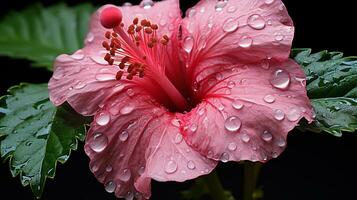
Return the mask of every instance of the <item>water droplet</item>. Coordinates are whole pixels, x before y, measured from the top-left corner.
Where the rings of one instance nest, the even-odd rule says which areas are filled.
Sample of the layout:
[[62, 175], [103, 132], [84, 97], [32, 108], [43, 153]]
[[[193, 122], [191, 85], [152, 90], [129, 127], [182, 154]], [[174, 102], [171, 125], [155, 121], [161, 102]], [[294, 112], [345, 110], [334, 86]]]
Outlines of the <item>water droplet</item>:
[[91, 61], [93, 61], [98, 64], [103, 65], [108, 65], [108, 62], [104, 60], [104, 56], [100, 56], [94, 55], [89, 57], [93, 60]]
[[236, 143], [232, 142], [230, 143], [229, 143], [227, 148], [229, 149], [227, 150], [234, 151], [238, 148], [237, 147]]
[[134, 106], [129, 104], [130, 105], [127, 105], [120, 110], [120, 112], [122, 115], [126, 115], [131, 113], [134, 109], [135, 107]]
[[179, 120], [175, 118], [176, 119], [172, 119], [171, 122], [171, 124], [176, 127], [179, 127], [180, 125], [180, 124]]
[[120, 92], [125, 88], [125, 86], [121, 84], [119, 84], [115, 85], [115, 87], [113, 88], [113, 92], [115, 93]]
[[134, 198], [134, 194], [132, 192], [128, 192], [125, 198], [125, 200], [133, 200]]
[[190, 129], [192, 132], [196, 132], [198, 128], [198, 125], [194, 123], [190, 125]]
[[271, 141], [273, 137], [271, 133], [267, 131], [264, 131], [262, 135], [263, 136], [261, 136], [264, 141], [269, 142]]
[[108, 165], [105, 170], [107, 171], [105, 172], [111, 172], [113, 168], [112, 167], [111, 165]]
[[129, 88], [129, 90], [128, 88], [126, 92], [128, 96], [133, 97], [135, 95], [135, 91], [133, 89]]
[[166, 163], [165, 168], [165, 172], [169, 174], [171, 174], [177, 171], [178, 166], [176, 162], [174, 160], [170, 160]]
[[93, 139], [90, 144], [91, 149], [96, 152], [101, 152], [107, 147], [108, 139], [104, 134], [97, 132], [99, 133], [95, 133]]
[[241, 122], [239, 118], [235, 116], [232, 116], [227, 119], [226, 120], [224, 125], [226, 129], [227, 130], [231, 132], [234, 132], [239, 130], [241, 126]]
[[257, 14], [254, 14], [249, 17], [247, 22], [250, 27], [257, 30], [261, 30], [265, 28], [266, 24], [265, 20], [264, 19], [261, 15]]
[[94, 34], [91, 32], [89, 32], [86, 37], [86, 41], [89, 43], [93, 42], [94, 40]]
[[218, 12], [222, 11], [223, 9], [227, 4], [227, 2], [223, 1], [218, 1], [215, 6], [215, 10]]
[[101, 82], [108, 81], [116, 80], [115, 76], [112, 74], [97, 74], [95, 78], [97, 78], [95, 79]]
[[267, 95], [263, 98], [266, 103], [274, 103], [275, 101], [275, 97], [272, 95]]
[[144, 174], [145, 170], [145, 168], [146, 167], [142, 166], [138, 169], [138, 174], [140, 175]]
[[301, 87], [305, 87], [306, 85], [306, 79], [303, 77], [295, 77], [295, 80], [299, 82], [301, 86]]
[[97, 120], [95, 120], [98, 125], [103, 126], [107, 125], [110, 121], [110, 115], [108, 113], [102, 112], [104, 113], [100, 113], [99, 116], [95, 119]]
[[175, 136], [174, 141], [174, 143], [177, 144], [181, 143], [183, 139], [183, 136], [179, 133]]
[[299, 119], [301, 115], [301, 111], [297, 108], [293, 108], [289, 110], [287, 114], [287, 117], [289, 121], [293, 121], [293, 122], [298, 120]]
[[105, 190], [109, 193], [113, 193], [115, 191], [116, 187], [116, 185], [114, 181], [110, 181], [106, 183], [105, 186]]
[[274, 72], [270, 81], [273, 87], [280, 89], [287, 89], [290, 83], [290, 77], [289, 73], [284, 70], [280, 69], [279, 69]]
[[273, 3], [275, 1], [273, 0], [265, 0], [265, 3], [268, 4], [268, 5]]
[[248, 143], [250, 140], [250, 136], [248, 134], [244, 133], [241, 137], [241, 139], [244, 143]]
[[145, 9], [149, 9], [154, 6], [154, 2], [151, 0], [143, 0], [140, 4], [141, 7]]
[[282, 110], [278, 109], [274, 111], [274, 118], [279, 121], [283, 120], [285, 118], [285, 114]]
[[24, 144], [27, 146], [31, 146], [33, 144], [31, 143], [33, 142], [29, 141]]
[[275, 40], [278, 42], [282, 41], [284, 39], [284, 35], [281, 33], [275, 33]]
[[260, 65], [262, 68], [268, 70], [270, 68], [270, 64], [268, 60], [263, 60]]
[[221, 73], [217, 73], [216, 76], [215, 76], [218, 81], [222, 80], [223, 79], [223, 75]]
[[126, 182], [130, 180], [131, 176], [131, 171], [128, 169], [124, 169], [119, 175], [119, 179], [124, 182]]
[[243, 48], [248, 48], [252, 46], [253, 40], [250, 36], [243, 36], [238, 43], [239, 46]]
[[192, 51], [194, 43], [194, 39], [190, 36], [189, 36], [185, 38], [183, 43], [183, 47], [186, 52], [189, 53]]
[[65, 54], [63, 54], [59, 55], [56, 59], [57, 63], [58, 62], [64, 63], [73, 61], [73, 60], [69, 55]]
[[198, 115], [202, 116], [203, 115], [205, 114], [206, 110], [204, 107], [202, 107], [198, 109]]
[[226, 31], [224, 32], [230, 33], [236, 31], [238, 28], [238, 22], [236, 19], [232, 18], [229, 18], [224, 22], [223, 27], [223, 31]]
[[229, 154], [225, 152], [224, 151], [221, 155], [220, 160], [225, 163], [226, 162], [230, 161], [229, 160]]
[[232, 5], [233, 6], [229, 6], [227, 10], [228, 13], [233, 13], [237, 10], [236, 6]]
[[74, 89], [82, 89], [87, 86], [87, 84], [81, 81], [78, 81], [74, 87]]
[[121, 6], [125, 7], [129, 7], [133, 5], [129, 2], [126, 2]]
[[124, 132], [123, 130], [119, 136], [120, 141], [124, 142], [128, 139], [129, 135], [129, 132], [126, 130], [124, 130]]
[[164, 19], [161, 19], [159, 23], [161, 26], [165, 26], [167, 22], [166, 19], [162, 18]]
[[196, 167], [194, 161], [190, 160], [189, 162], [188, 160], [187, 167], [189, 169], [194, 170]]
[[236, 84], [235, 83], [234, 81], [230, 81], [227, 83], [227, 87], [232, 89], [233, 88], [234, 88]]
[[277, 139], [276, 143], [278, 147], [285, 147], [286, 145], [286, 141], [282, 138], [278, 140]]
[[244, 106], [244, 104], [239, 100], [237, 99], [232, 102], [232, 107], [237, 110], [239, 110], [243, 108]]
[[200, 13], [204, 13], [205, 11], [205, 7], [203, 7], [200, 9]]
[[75, 59], [76, 60], [82, 60], [84, 57], [83, 51], [81, 50], [76, 51], [72, 56], [71, 54], [71, 58]]
[[188, 10], [188, 14], [187, 15], [189, 18], [194, 17], [196, 13], [196, 9], [192, 8]]

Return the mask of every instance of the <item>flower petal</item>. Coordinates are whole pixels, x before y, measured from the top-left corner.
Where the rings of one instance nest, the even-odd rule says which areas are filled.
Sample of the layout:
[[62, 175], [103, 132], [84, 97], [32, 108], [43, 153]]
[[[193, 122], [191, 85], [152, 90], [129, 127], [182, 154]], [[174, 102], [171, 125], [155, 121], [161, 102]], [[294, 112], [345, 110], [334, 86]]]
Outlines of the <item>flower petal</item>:
[[[102, 46], [102, 43], [105, 38], [105, 33], [107, 29], [103, 28], [99, 19], [100, 13], [104, 8], [112, 5], [105, 5], [92, 15], [90, 25], [90, 29], [85, 40], [85, 47], [72, 55], [65, 54], [58, 56], [54, 64], [54, 73], [49, 83], [50, 99], [55, 105], [59, 105], [67, 101], [77, 111], [84, 115], [93, 115], [100, 105], [106, 100], [102, 97], [108, 98], [118, 90], [123, 88], [123, 85], [129, 85], [124, 81], [116, 81], [115, 76], [118, 70], [117, 68], [108, 65], [104, 58], [106, 52]], [[172, 51], [171, 55], [177, 55], [177, 39], [178, 25], [181, 21], [179, 6], [177, 0], [166, 0], [168, 1], [158, 2], [148, 9], [141, 6], [134, 6], [118, 7], [123, 12], [123, 23], [127, 24], [131, 24], [135, 16], [146, 17], [160, 24], [159, 34], [166, 34], [173, 37], [172, 41], [168, 47], [168, 51]], [[173, 64], [178, 63], [178, 57], [169, 59]]]
[[139, 91], [132, 90], [127, 96], [127, 92], [117, 95], [105, 102], [104, 106], [95, 117], [88, 134], [85, 147], [86, 152], [91, 160], [90, 165], [93, 172], [100, 182], [114, 187], [109, 188], [109, 192], [115, 191], [117, 197], [123, 197], [139, 193], [145, 198], [150, 197], [150, 182], [151, 178], [160, 181], [184, 181], [195, 177], [209, 173], [218, 164], [214, 161], [206, 158], [199, 153], [195, 151], [185, 143], [179, 130], [179, 122], [175, 120], [175, 116], [151, 101], [151, 97], [139, 94]]
[[283, 3], [279, 0], [272, 0], [268, 1], [260, 0], [231, 0], [227, 1], [205, 0], [200, 2], [191, 9], [187, 11], [186, 18], [184, 18], [182, 29], [183, 30], [182, 53], [183, 57], [187, 59], [187, 66], [194, 67], [204, 60], [215, 60], [217, 61], [227, 59], [231, 59], [233, 64], [237, 62], [244, 63], [249, 63], [265, 59], [271, 59], [284, 60], [288, 58], [294, 34], [294, 29], [292, 21], [287, 12]]
[[189, 113], [182, 117], [183, 129], [185, 138], [189, 145], [208, 157], [216, 160], [227, 161], [231, 160], [236, 161], [244, 160], [259, 161], [265, 162], [266, 160], [277, 157], [286, 147], [286, 140], [288, 132], [296, 126], [301, 118], [305, 117], [308, 121], [312, 121], [312, 117], [313, 113], [311, 105], [306, 93], [306, 81], [304, 73], [298, 64], [291, 60], [289, 60], [283, 63], [271, 61], [269, 68], [264, 69], [254, 64], [243, 66], [234, 66], [230, 68], [222, 68], [221, 72], [214, 74], [198, 83], [204, 100], [198, 106]]

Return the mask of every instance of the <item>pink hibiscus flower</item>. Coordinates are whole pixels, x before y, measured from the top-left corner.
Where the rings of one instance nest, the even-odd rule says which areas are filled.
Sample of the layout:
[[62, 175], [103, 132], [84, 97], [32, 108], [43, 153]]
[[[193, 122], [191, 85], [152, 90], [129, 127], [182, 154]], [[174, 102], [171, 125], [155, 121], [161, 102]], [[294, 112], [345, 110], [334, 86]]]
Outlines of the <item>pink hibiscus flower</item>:
[[85, 150], [91, 160], [90, 165], [92, 171], [108, 192], [115, 192], [117, 197], [136, 198], [150, 198], [150, 185], [151, 179], [159, 181], [185, 181], [211, 172], [219, 162], [248, 160], [264, 162], [279, 155], [285, 149], [288, 132], [294, 128], [302, 117], [312, 122], [312, 108], [306, 93], [305, 75], [299, 65], [289, 58], [290, 49], [294, 33], [293, 23], [281, 0], [231, 0], [227, 1], [203, 0], [187, 11], [185, 19], [181, 18], [178, 0], [167, 0], [161, 2], [143, 1], [141, 5], [117, 7], [110, 5], [103, 6], [93, 15], [84, 48], [71, 55], [61, 55], [56, 59], [54, 73], [49, 83], [50, 99], [57, 106], [67, 101], [75, 110], [84, 115], [95, 116], [87, 135]]

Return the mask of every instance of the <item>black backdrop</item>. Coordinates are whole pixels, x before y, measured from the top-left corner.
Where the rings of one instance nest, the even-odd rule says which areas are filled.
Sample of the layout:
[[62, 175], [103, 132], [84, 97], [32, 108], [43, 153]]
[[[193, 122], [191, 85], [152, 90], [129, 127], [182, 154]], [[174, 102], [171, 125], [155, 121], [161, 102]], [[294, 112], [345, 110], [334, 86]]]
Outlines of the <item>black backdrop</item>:
[[[357, 135], [347, 133], [341, 138], [336, 138], [325, 134], [303, 133], [294, 132], [289, 135], [287, 150], [278, 158], [267, 163], [264, 167], [259, 181], [265, 192], [265, 200], [315, 200], [356, 199], [357, 175], [357, 165], [354, 161], [356, 157], [357, 147]], [[345, 52], [346, 55], [357, 55], [356, 46], [357, 42], [356, 17], [354, 2], [350, 0], [329, 1], [325, 0], [283, 0], [287, 7], [296, 25], [296, 33], [293, 47], [310, 47], [317, 51], [326, 49]], [[73, 152], [69, 161], [64, 165], [58, 164], [56, 179], [47, 181], [43, 199], [50, 200], [64, 199], [77, 200], [115, 199], [112, 195], [105, 192], [102, 185], [98, 183], [88, 168], [88, 159], [80, 146], [79, 151]], [[30, 68], [29, 62], [25, 60], [12, 60], [0, 56], [0, 95], [4, 95], [7, 88], [20, 82], [27, 82], [36, 83], [47, 82], [51, 74], [41, 69]], [[22, 188], [18, 177], [12, 179], [6, 162], [0, 165], [0, 200], [17, 199], [34, 199], [29, 188]], [[242, 167], [235, 163], [219, 164], [218, 172], [225, 187], [230, 190], [241, 200], [239, 190], [241, 185], [240, 178], [242, 174]], [[184, 183], [153, 183], [153, 194], [152, 199], [179, 199], [179, 192], [188, 187], [194, 182], [188, 181]], [[37, 1], [31, 0], [24, 2], [14, 0], [10, 1], [1, 1], [0, 17], [4, 16], [9, 10], [19, 10]], [[181, 0], [182, 8], [184, 10], [195, 4], [198, 0]], [[97, 5], [108, 3], [121, 4], [121, 0], [111, 1], [98, 1], [93, 1]], [[49, 5], [59, 1], [53, 0], [41, 0], [42, 4]], [[76, 4], [83, 1], [66, 0], [70, 4]]]

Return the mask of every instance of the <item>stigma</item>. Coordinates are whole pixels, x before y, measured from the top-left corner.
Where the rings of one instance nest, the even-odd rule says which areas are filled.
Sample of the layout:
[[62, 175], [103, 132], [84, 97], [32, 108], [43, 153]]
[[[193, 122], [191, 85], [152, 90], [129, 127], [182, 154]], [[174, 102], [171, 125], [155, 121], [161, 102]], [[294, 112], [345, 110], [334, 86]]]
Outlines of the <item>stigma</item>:
[[148, 73], [155, 73], [155, 71], [161, 71], [159, 68], [165, 67], [161, 63], [165, 60], [166, 48], [170, 40], [168, 35], [158, 36], [157, 32], [159, 28], [157, 24], [152, 22], [148, 19], [140, 19], [136, 16], [132, 21], [132, 23], [126, 26], [122, 21], [122, 15], [120, 10], [114, 7], [104, 8], [101, 14], [100, 19], [102, 26], [108, 29], [112, 29], [112, 31], [107, 31], [105, 34], [105, 39], [102, 43], [103, 48], [107, 51], [104, 58], [108, 63], [110, 65], [117, 66], [119, 70], [116, 75], [116, 79], [119, 80], [125, 77], [126, 79], [131, 80], [135, 77], [143, 78]]

